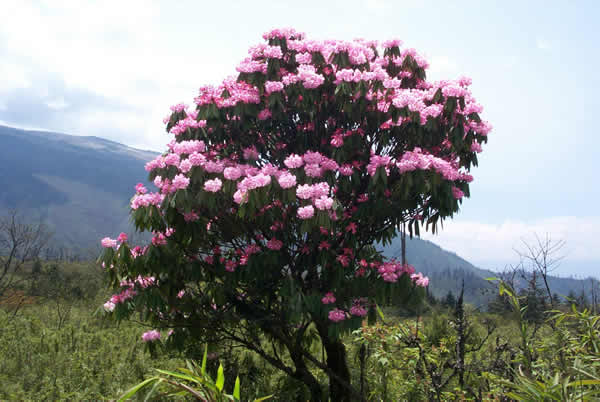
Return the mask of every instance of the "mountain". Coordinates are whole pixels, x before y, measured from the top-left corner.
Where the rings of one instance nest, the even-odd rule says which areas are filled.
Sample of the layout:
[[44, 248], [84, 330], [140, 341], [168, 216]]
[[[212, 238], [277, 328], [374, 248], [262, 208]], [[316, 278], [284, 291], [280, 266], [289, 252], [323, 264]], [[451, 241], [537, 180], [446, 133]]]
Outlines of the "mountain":
[[[460, 291], [463, 280], [465, 284], [465, 300], [477, 306], [485, 306], [496, 294], [496, 288], [485, 279], [499, 275], [491, 271], [478, 268], [454, 253], [443, 249], [430, 241], [417, 238], [411, 238], [406, 237], [406, 261], [430, 278], [429, 290], [438, 300], [444, 297], [451, 291], [456, 297]], [[384, 255], [390, 258], [401, 259], [401, 241], [399, 237], [389, 244], [381, 248]]]
[[[147, 181], [144, 164], [155, 157], [157, 153], [135, 149], [98, 137], [73, 136], [50, 132], [24, 130], [0, 126], [0, 215], [15, 207], [23, 215], [33, 220], [42, 219], [54, 233], [52, 247], [68, 249], [75, 254], [99, 248], [99, 239], [105, 236], [114, 236], [122, 231], [132, 233], [132, 227], [129, 218], [129, 201], [133, 194], [135, 183]], [[430, 290], [435, 297], [442, 298], [451, 290], [456, 296], [464, 279], [466, 300], [478, 306], [484, 306], [497, 293], [485, 278], [496, 276], [494, 272], [478, 268], [454, 253], [444, 250], [431, 242], [415, 238], [406, 240], [407, 261], [430, 277]], [[579, 294], [585, 282], [580, 280], [552, 277], [550, 283], [553, 291], [565, 296], [571, 291]], [[382, 249], [387, 257], [401, 257], [400, 238]]]
[[98, 245], [99, 238], [129, 229], [128, 204], [136, 183], [147, 181], [147, 174], [144, 169], [144, 163], [155, 157], [157, 153], [134, 149], [115, 142], [96, 137], [73, 136], [50, 132], [24, 130], [0, 126], [0, 191], [0, 214], [14, 208], [32, 220], [41, 219], [54, 231], [53, 246], [78, 250], [84, 250]]

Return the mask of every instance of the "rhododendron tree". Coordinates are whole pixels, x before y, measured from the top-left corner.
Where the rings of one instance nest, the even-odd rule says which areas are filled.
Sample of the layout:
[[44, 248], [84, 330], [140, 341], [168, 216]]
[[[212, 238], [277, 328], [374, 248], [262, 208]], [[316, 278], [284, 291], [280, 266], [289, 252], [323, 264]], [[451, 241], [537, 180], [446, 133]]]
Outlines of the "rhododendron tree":
[[[310, 40], [290, 28], [264, 34], [265, 43], [250, 48], [248, 57], [237, 67], [238, 74], [219, 85], [201, 87], [193, 105], [177, 104], [165, 119], [166, 129], [173, 137], [166, 152], [146, 165], [156, 192], [139, 183], [130, 205], [137, 230], [153, 233], [151, 244], [132, 247], [125, 238], [102, 240], [106, 250], [101, 258], [118, 292], [104, 306], [120, 320], [141, 309], [146, 320], [158, 330], [170, 332], [160, 340], [165, 346], [180, 347], [189, 341], [199, 342], [229, 340], [259, 354], [269, 363], [307, 385], [314, 400], [326, 398], [314, 370], [323, 370], [329, 378], [329, 396], [333, 401], [360, 397], [351, 381], [340, 333], [359, 327], [367, 315], [372, 318], [376, 303], [406, 303], [421, 296], [429, 280], [404, 263], [385, 259], [374, 245], [391, 241], [404, 224], [412, 235], [423, 229], [435, 231], [440, 222], [458, 211], [462, 198], [469, 195], [470, 173], [491, 126], [479, 118], [482, 108], [469, 93], [470, 80], [428, 82], [426, 78], [427, 61], [413, 49], [401, 48], [401, 42]], [[327, 355], [325, 360], [311, 354], [303, 341], [309, 331], [316, 331]], [[258, 334], [281, 345], [282, 351], [264, 347]], [[158, 340], [160, 334], [153, 332], [149, 339]]]

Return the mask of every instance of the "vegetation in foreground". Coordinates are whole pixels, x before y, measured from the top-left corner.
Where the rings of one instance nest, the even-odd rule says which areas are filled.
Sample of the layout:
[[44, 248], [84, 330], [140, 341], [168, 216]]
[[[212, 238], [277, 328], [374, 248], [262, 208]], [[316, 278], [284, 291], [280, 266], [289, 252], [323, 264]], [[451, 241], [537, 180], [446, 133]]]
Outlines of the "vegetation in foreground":
[[[453, 297], [439, 301], [431, 298], [422, 306], [412, 311], [390, 307], [377, 325], [366, 325], [342, 338], [348, 350], [348, 363], [353, 380], [366, 400], [589, 400], [600, 396], [600, 316], [591, 312], [597, 306], [563, 302], [552, 308], [549, 304], [543, 307], [544, 295], [539, 293], [536, 300], [529, 288], [516, 295], [505, 285], [503, 291], [492, 306], [494, 312], [481, 312]], [[123, 322], [118, 326], [97, 309], [104, 299], [101, 280], [92, 264], [79, 264], [48, 262], [39, 264], [38, 280], [19, 288], [26, 300], [16, 312], [5, 298], [0, 312], [0, 399], [18, 400], [97, 399], [116, 399], [146, 379], [169, 378], [168, 372], [180, 373], [177, 368], [189, 369], [187, 361], [196, 361], [196, 375], [200, 375], [205, 345], [196, 345], [177, 355], [169, 354], [156, 342], [151, 354], [140, 336], [147, 328], [133, 321]], [[222, 343], [208, 345], [206, 374], [215, 386], [222, 377], [221, 389], [211, 389], [210, 400], [240, 395], [240, 400], [252, 400], [269, 395], [276, 401], [310, 400], [310, 392], [305, 386], [267, 364], [257, 354]], [[144, 398], [152, 389], [154, 398], [172, 399], [173, 387], [167, 381], [148, 381], [133, 397]], [[327, 358], [319, 343], [311, 339], [309, 330], [306, 341], [313, 356], [319, 360]], [[177, 378], [176, 382], [204, 392], [207, 385]], [[262, 337], [263, 346], [270, 345], [282, 353], [282, 359], [288, 359], [280, 346]], [[236, 376], [240, 385], [236, 394]]]

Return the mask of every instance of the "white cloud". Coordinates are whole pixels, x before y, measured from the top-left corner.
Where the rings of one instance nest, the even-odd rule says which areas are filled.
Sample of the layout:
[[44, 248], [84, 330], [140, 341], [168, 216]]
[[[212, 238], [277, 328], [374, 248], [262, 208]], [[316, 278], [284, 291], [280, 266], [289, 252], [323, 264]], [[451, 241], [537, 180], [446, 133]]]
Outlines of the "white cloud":
[[444, 248], [455, 252], [462, 257], [476, 264], [490, 261], [503, 262], [519, 260], [514, 250], [523, 250], [522, 239], [530, 243], [535, 239], [535, 234], [542, 236], [548, 235], [555, 240], [564, 240], [566, 244], [562, 251], [565, 255], [565, 261], [573, 262], [582, 261], [600, 261], [600, 217], [580, 217], [566, 216], [564, 217], [555, 217], [528, 222], [521, 222], [508, 220], [500, 224], [494, 224], [459, 220], [447, 221], [439, 234], [433, 235], [427, 233], [422, 237], [434, 242]]
[[384, 1], [386, 0], [366, 0], [364, 3], [367, 8], [373, 11], [381, 11], [387, 8], [388, 4]]
[[[3, 91], [26, 87], [51, 109], [61, 110], [71, 106], [48, 88], [48, 83], [29, 80], [26, 70], [41, 71], [61, 79], [69, 90], [82, 90], [94, 94], [110, 103], [124, 105], [122, 113], [97, 110], [97, 117], [83, 116], [79, 122], [72, 121], [60, 129], [71, 134], [90, 135], [90, 124], [101, 123], [106, 137], [129, 144], [136, 143], [155, 149], [162, 149], [167, 140], [164, 136], [157, 137], [156, 132], [162, 130], [162, 118], [167, 114], [170, 105], [180, 102], [190, 103], [201, 85], [216, 83], [235, 71], [234, 64], [244, 58], [246, 44], [240, 43], [240, 49], [225, 48], [205, 38], [200, 49], [190, 46], [198, 42], [189, 38], [190, 31], [183, 24], [165, 25], [165, 19], [169, 19], [171, 4], [137, 0], [123, 2], [118, 0], [73, 2], [65, 0], [42, 0], [41, 2], [25, 1], [0, 3], [0, 15], [5, 16], [0, 28], [0, 56], [9, 62], [0, 62], [0, 104]], [[111, 127], [128, 129], [127, 138], [111, 136]], [[144, 118], [128, 116], [128, 110], [135, 109], [143, 113]]]
[[433, 57], [426, 57], [430, 65], [428, 71], [427, 69], [428, 78], [434, 80], [451, 77], [453, 76], [457, 76], [460, 70], [458, 65], [456, 61], [446, 56], [442, 56], [438, 55]]
[[550, 42], [542, 38], [537, 38], [536, 41], [536, 46], [538, 49], [546, 51], [551, 49], [551, 45]]
[[5, 62], [0, 62], [0, 93], [7, 92], [11, 90], [20, 89], [25, 89], [30, 87], [31, 83], [27, 75], [22, 66], [4, 61]]
[[45, 103], [48, 108], [55, 110], [61, 110], [66, 108], [69, 107], [69, 104], [65, 102], [64, 98], [60, 97], [62, 98], [58, 98], [47, 101]]

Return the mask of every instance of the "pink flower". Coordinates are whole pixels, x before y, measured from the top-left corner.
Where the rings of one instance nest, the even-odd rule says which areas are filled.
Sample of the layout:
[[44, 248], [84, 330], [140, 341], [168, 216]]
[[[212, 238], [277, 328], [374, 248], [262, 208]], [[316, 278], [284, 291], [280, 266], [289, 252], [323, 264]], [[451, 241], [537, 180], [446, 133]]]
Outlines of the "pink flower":
[[352, 166], [348, 164], [343, 164], [339, 169], [340, 174], [344, 176], [350, 176], [353, 174], [353, 170]]
[[356, 223], [352, 222], [347, 225], [346, 230], [347, 232], [351, 232], [352, 234], [356, 234], [357, 230], [357, 226]]
[[308, 219], [314, 216], [314, 209], [312, 205], [308, 205], [308, 206], [298, 208], [297, 214], [299, 218], [304, 219]]
[[281, 174], [278, 179], [278, 181], [280, 185], [283, 189], [288, 189], [296, 185], [296, 178], [295, 176], [291, 174], [286, 172], [286, 173]]
[[117, 238], [117, 240], [119, 243], [123, 243], [127, 241], [128, 239], [128, 237], [126, 233], [122, 232], [122, 234], [121, 232]]
[[247, 196], [246, 191], [238, 190], [233, 195], [234, 202], [238, 204], [242, 204], [243, 202], [247, 201]]
[[204, 184], [204, 190], [210, 192], [216, 192], [220, 190], [222, 186], [222, 182], [220, 179], [216, 178], [211, 180], [207, 180]]
[[311, 198], [313, 193], [313, 189], [311, 185], [305, 184], [297, 187], [296, 192], [297, 197], [303, 199], [307, 199]]
[[145, 187], [142, 183], [138, 183], [135, 187], [136, 191], [136, 193], [141, 194], [145, 194], [147, 193], [147, 189]]
[[339, 148], [344, 145], [343, 136], [340, 134], [336, 135], [333, 135], [331, 139], [330, 144], [334, 147]]
[[282, 49], [278, 46], [266, 46], [264, 50], [263, 51], [263, 55], [266, 57], [279, 59], [283, 57]]
[[320, 251], [324, 249], [325, 249], [329, 250], [331, 246], [327, 241], [323, 241], [319, 244], [318, 248]]
[[107, 248], [116, 248], [117, 246], [117, 240], [109, 238], [110, 237], [106, 237], [102, 239], [101, 242], [102, 247]]
[[178, 167], [180, 162], [180, 158], [179, 155], [172, 153], [163, 158], [166, 165], [170, 165]]
[[229, 180], [237, 180], [242, 174], [242, 170], [237, 167], [228, 167], [224, 169], [223, 173], [225, 178]]
[[294, 168], [298, 168], [302, 166], [304, 162], [302, 157], [296, 154], [290, 154], [284, 161], [285, 166], [289, 168], [290, 169]]
[[309, 151], [304, 154], [303, 158], [305, 163], [310, 164], [317, 164], [317, 165], [321, 163], [324, 157], [319, 152], [315, 152]]
[[257, 150], [256, 147], [252, 146], [252, 147], [245, 148], [243, 151], [243, 155], [244, 159], [249, 160], [254, 160], [258, 159], [258, 155], [259, 155]]
[[161, 335], [159, 331], [155, 330], [145, 332], [142, 336], [142, 340], [145, 342], [151, 342], [160, 339]]
[[267, 94], [271, 94], [270, 93], [282, 91], [284, 87], [283, 83], [278, 81], [266, 81], [265, 84], [265, 90]]
[[464, 192], [458, 188], [454, 186], [452, 188], [452, 193], [454, 198], [456, 199], [460, 199], [464, 197]]
[[310, 177], [321, 177], [322, 173], [323, 172], [321, 167], [317, 164], [306, 164], [304, 168], [306, 175]]
[[314, 201], [316, 207], [320, 210], [324, 210], [331, 209], [334, 202], [332, 198], [323, 195]]
[[106, 310], [104, 311], [110, 312], [114, 311], [114, 310], [116, 306], [113, 302], [109, 300], [105, 304], [104, 302], [103, 308]]
[[224, 163], [219, 161], [209, 161], [204, 164], [204, 168], [207, 172], [212, 173], [220, 173], [223, 171], [224, 167]]
[[258, 253], [261, 251], [260, 247], [256, 244], [253, 243], [246, 246], [244, 250], [248, 255], [250, 255]]
[[311, 65], [304, 64], [300, 64], [298, 68], [298, 75], [299, 79], [303, 82], [303, 86], [308, 89], [313, 89], [319, 87], [324, 82], [325, 78], [321, 75], [317, 73], [315, 67]]
[[354, 315], [355, 316], [363, 317], [367, 315], [367, 311], [363, 306], [359, 305], [353, 305], [350, 309], [350, 314]]
[[403, 44], [403, 41], [399, 39], [390, 39], [392, 40], [387, 40], [383, 42], [383, 46], [384, 48], [388, 48], [400, 46]]
[[272, 115], [269, 109], [264, 109], [259, 112], [258, 116], [257, 116], [259, 120], [265, 120], [271, 117]]
[[337, 308], [329, 312], [328, 316], [329, 320], [333, 321], [334, 322], [338, 322], [342, 321], [346, 319], [346, 315], [344, 311]]
[[179, 169], [182, 173], [188, 173], [191, 169], [193, 166], [192, 162], [190, 160], [186, 159], [180, 162]]
[[331, 292], [329, 292], [325, 294], [325, 295], [321, 300], [323, 304], [331, 304], [335, 303], [336, 299], [333, 293]]
[[429, 283], [429, 278], [422, 275], [422, 273], [415, 273], [410, 276], [412, 281], [418, 286], [423, 287], [427, 287]]
[[179, 174], [174, 177], [172, 184], [175, 189], [186, 189], [190, 182], [190, 179], [186, 177], [186, 176], [182, 174]]
[[267, 244], [266, 244], [269, 249], [274, 250], [279, 250], [282, 248], [283, 244], [283, 242], [274, 238], [268, 241]]
[[190, 213], [185, 213], [183, 214], [185, 222], [191, 222], [195, 221], [199, 219], [199, 215], [193, 211], [188, 212]]
[[330, 187], [328, 183], [326, 182], [322, 182], [312, 185], [311, 197], [314, 198], [319, 198], [324, 196], [328, 196], [328, 195], [330, 191]]
[[156, 246], [168, 244], [167, 243], [166, 237], [161, 233], [157, 233], [152, 239], [152, 244]]
[[296, 61], [301, 64], [310, 64], [312, 60], [312, 56], [310, 53], [306, 52], [304, 53], [300, 53], [296, 54]]
[[336, 258], [336, 259], [343, 267], [347, 267], [349, 265], [350, 259], [347, 255], [338, 255]]
[[234, 272], [238, 264], [236, 261], [232, 260], [227, 260], [225, 264], [225, 269], [229, 272]]

